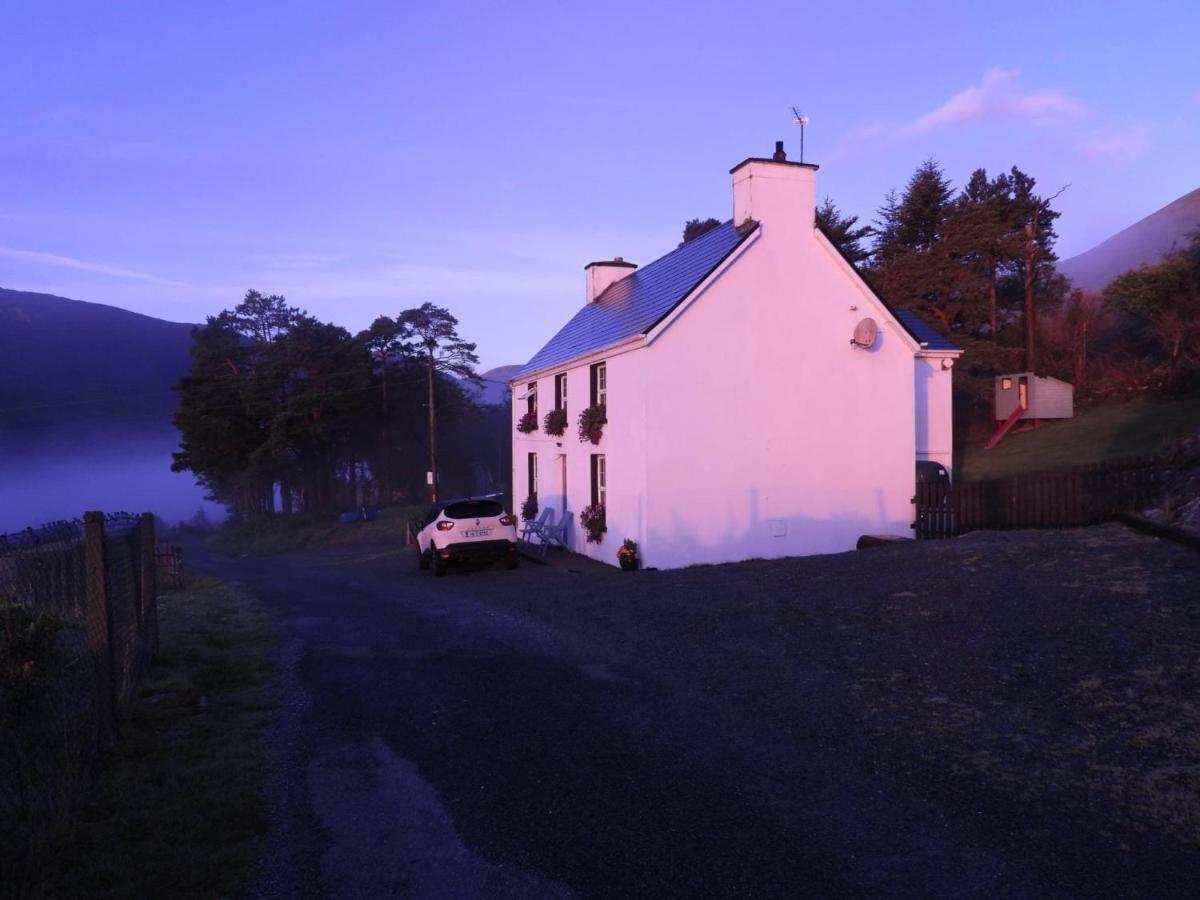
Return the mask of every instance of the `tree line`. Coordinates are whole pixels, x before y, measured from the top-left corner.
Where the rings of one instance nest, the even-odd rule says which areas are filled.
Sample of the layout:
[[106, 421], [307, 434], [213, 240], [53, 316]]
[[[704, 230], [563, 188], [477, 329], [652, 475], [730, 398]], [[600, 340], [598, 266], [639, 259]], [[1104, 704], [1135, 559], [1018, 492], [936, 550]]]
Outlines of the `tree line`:
[[902, 190], [886, 194], [871, 225], [843, 213], [828, 197], [817, 210], [815, 223], [888, 304], [917, 312], [965, 348], [962, 390], [972, 394], [976, 411], [991, 405], [991, 377], [1003, 371], [1032, 371], [1071, 380], [1082, 399], [1143, 390], [1168, 391], [1188, 387], [1200, 368], [1200, 232], [1160, 264], [1122, 275], [1100, 295], [1084, 295], [1055, 270], [1058, 213], [1053, 204], [1064, 188], [1049, 194], [1040, 191], [1034, 178], [1017, 167], [992, 175], [980, 167], [957, 192], [936, 160], [920, 163]]
[[508, 409], [478, 405], [466, 384], [477, 380], [475, 345], [459, 338], [455, 317], [429, 302], [393, 317], [381, 316], [357, 336], [288, 304], [284, 297], [250, 290], [238, 306], [214, 316], [192, 332], [191, 369], [176, 387], [181, 402], [174, 421], [181, 434], [180, 450], [174, 454], [173, 470], [191, 471], [213, 499], [240, 515], [355, 508], [359, 505], [436, 499], [440, 490], [467, 493], [498, 489], [508, 480]]
[[1058, 193], [1046, 198], [1037, 192], [1035, 179], [1016, 167], [991, 177], [985, 169], [975, 169], [963, 190], [956, 193], [941, 167], [931, 159], [917, 167], [902, 192], [889, 191], [872, 226], [859, 226], [857, 217], [843, 216], [828, 197], [817, 211], [817, 224], [829, 239], [862, 272], [875, 290], [889, 303], [918, 312], [945, 333], [1019, 345], [1024, 350], [1024, 368], [1038, 369], [1039, 334], [1037, 324], [1039, 312], [1059, 307], [1069, 294], [1069, 283], [1054, 270], [1055, 220], [1061, 215], [1051, 206]]

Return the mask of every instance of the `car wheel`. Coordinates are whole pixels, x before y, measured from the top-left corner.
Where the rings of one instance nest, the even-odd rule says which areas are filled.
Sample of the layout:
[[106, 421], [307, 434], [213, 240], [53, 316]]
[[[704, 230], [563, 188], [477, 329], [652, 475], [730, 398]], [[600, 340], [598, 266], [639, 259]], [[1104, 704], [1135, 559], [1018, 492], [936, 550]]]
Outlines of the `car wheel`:
[[505, 569], [510, 570], [514, 570], [518, 568], [518, 558], [514, 553], [513, 555], [505, 558], [504, 565]]
[[447, 559], [439, 555], [435, 555], [433, 561], [433, 567], [434, 575], [438, 577], [444, 576], [446, 574], [448, 565]]
[[428, 570], [430, 566], [429, 559], [429, 555], [426, 553], [422, 553], [418, 545], [417, 552], [418, 566], [420, 570]]

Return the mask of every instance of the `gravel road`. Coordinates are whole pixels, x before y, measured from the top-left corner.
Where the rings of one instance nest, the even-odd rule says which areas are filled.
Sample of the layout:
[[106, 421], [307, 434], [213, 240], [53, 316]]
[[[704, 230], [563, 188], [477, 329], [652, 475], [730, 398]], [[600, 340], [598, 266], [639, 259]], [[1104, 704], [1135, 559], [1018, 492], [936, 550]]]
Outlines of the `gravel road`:
[[189, 546], [189, 563], [258, 595], [277, 625], [283, 701], [269, 738], [277, 763], [269, 789], [272, 831], [254, 891], [257, 896], [412, 897], [1185, 896], [1200, 875], [1200, 714], [1193, 706], [1200, 675], [1200, 554], [1112, 526], [1075, 532], [993, 534], [829, 556], [661, 572], [578, 574], [525, 564], [515, 573], [497, 567], [434, 579], [406, 551], [384, 545], [329, 548], [266, 558], [236, 558]]

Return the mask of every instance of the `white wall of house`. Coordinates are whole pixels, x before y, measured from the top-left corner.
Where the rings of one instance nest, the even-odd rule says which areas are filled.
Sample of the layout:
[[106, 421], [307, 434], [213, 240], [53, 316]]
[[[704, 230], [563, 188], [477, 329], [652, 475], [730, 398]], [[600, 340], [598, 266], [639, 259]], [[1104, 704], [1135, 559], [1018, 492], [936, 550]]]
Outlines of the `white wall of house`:
[[935, 356], [922, 356], [915, 359], [916, 447], [916, 459], [940, 462], [948, 471], [952, 471], [953, 443], [952, 376], [953, 356], [949, 354]]
[[[668, 567], [848, 550], [867, 532], [911, 535], [916, 458], [935, 459], [950, 468], [952, 455], [951, 369], [943, 365], [958, 353], [925, 354], [814, 226], [815, 168], [752, 160], [733, 172], [734, 222], [755, 221], [759, 228], [696, 291], [645, 337], [606, 353], [573, 361], [568, 371], [568, 430], [560, 439], [547, 436], [540, 430], [546, 412], [554, 406], [554, 376], [561, 369], [539, 372], [539, 432], [526, 436], [515, 432], [526, 405], [515, 398], [522, 394], [528, 378], [514, 385], [514, 505], [527, 496], [526, 452], [537, 452], [540, 472], [539, 497], [542, 506], [564, 504], [575, 516], [571, 548], [612, 565], [624, 537], [638, 541], [644, 566]], [[599, 447], [580, 442], [577, 435], [577, 415], [589, 401], [590, 363], [605, 359], [608, 371], [608, 423]], [[578, 513], [591, 502], [591, 453], [604, 453], [608, 469], [607, 534], [600, 545], [587, 544]], [[856, 323], [870, 316], [880, 327], [876, 342], [869, 350], [851, 346]]]
[[[754, 217], [762, 231], [723, 272], [652, 335], [645, 361], [648, 496], [643, 554], [646, 565], [662, 567], [849, 550], [863, 533], [910, 533], [914, 479], [914, 342], [871, 296], [813, 228], [813, 169], [753, 163], [735, 175], [735, 221]], [[879, 337], [870, 351], [850, 346], [854, 325], [867, 315], [880, 323]]]

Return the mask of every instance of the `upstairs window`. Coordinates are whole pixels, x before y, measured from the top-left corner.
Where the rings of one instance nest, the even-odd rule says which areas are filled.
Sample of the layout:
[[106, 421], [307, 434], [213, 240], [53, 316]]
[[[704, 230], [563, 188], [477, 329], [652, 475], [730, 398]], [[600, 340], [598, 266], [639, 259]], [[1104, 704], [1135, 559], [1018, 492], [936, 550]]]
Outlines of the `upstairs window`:
[[591, 395], [591, 406], [607, 406], [606, 398], [607, 388], [606, 363], [602, 362], [594, 364], [590, 367]]
[[527, 402], [527, 412], [536, 415], [537, 411], [536, 395], [537, 387], [537, 382], [532, 382], [527, 385], [526, 404]]
[[568, 378], [566, 372], [555, 376], [555, 410], [567, 411], [567, 394]]

